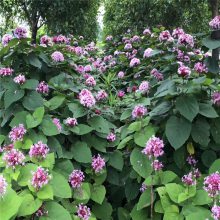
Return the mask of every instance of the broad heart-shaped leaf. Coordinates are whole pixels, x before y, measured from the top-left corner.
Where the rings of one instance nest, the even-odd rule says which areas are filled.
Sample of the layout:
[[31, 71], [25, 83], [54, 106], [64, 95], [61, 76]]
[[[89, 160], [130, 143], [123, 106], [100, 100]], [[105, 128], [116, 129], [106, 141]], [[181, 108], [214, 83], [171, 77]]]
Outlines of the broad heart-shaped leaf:
[[3, 199], [0, 199], [0, 219], [3, 220], [7, 220], [12, 219], [12, 218], [18, 211], [22, 201], [22, 198], [17, 195], [16, 192], [9, 187], [7, 187], [6, 192]]
[[179, 118], [175, 116], [171, 116], [168, 120], [166, 124], [166, 128], [165, 132], [168, 139], [168, 140], [172, 146], [176, 149], [180, 148], [186, 141], [189, 137], [190, 136], [191, 128], [192, 127], [190, 122], [183, 118]]
[[31, 91], [31, 92], [27, 94], [24, 98], [22, 103], [25, 108], [29, 110], [34, 110], [39, 107], [42, 107], [43, 105], [43, 99], [40, 94], [35, 91]]
[[212, 50], [217, 48], [220, 47], [220, 40], [216, 40], [212, 39], [209, 37], [205, 38], [202, 40], [203, 45]]
[[44, 118], [41, 125], [43, 133], [47, 136], [51, 136], [56, 135], [60, 133], [50, 117], [47, 116], [45, 117]]
[[45, 217], [40, 217], [40, 220], [61, 220], [63, 219], [68, 220], [72, 220], [70, 213], [62, 206], [56, 202], [52, 201], [50, 202], [45, 202], [45, 208], [48, 212], [48, 215], [44, 216]]
[[192, 121], [196, 116], [199, 112], [199, 106], [197, 101], [196, 98], [188, 96], [181, 96], [177, 98], [176, 103], [176, 107], [177, 109], [180, 113], [182, 115], [187, 119], [190, 121]]
[[122, 121], [132, 116], [131, 115], [132, 110], [130, 109], [125, 110], [121, 115], [120, 118], [121, 122]]
[[51, 185], [48, 184], [44, 186], [37, 192], [37, 197], [42, 200], [46, 200], [49, 199], [53, 200], [53, 189]]
[[10, 123], [9, 125], [12, 127], [17, 126], [20, 124], [22, 124], [26, 126], [26, 115], [29, 113], [26, 111], [22, 111], [17, 113], [16, 113], [14, 117]]
[[99, 204], [103, 204], [102, 203], [105, 197], [106, 191], [105, 187], [102, 185], [93, 185], [92, 188], [91, 195], [91, 199], [97, 203]]
[[220, 135], [220, 118], [216, 118], [218, 119], [213, 120], [211, 126], [211, 134], [214, 140], [217, 144], [220, 144], [220, 137], [219, 139]]
[[145, 190], [141, 195], [138, 202], [137, 206], [137, 210], [140, 210], [146, 207], [150, 206], [151, 202], [151, 196], [153, 196], [153, 201], [154, 201], [156, 197], [155, 198], [155, 194], [151, 195], [151, 189], [149, 188]]
[[52, 177], [53, 177], [50, 183], [51, 187], [52, 186], [54, 194], [54, 196], [61, 198], [71, 198], [72, 194], [72, 192], [67, 179], [64, 176], [57, 172], [52, 172]]
[[170, 171], [166, 170], [168, 171], [166, 171], [159, 173], [160, 180], [163, 185], [167, 184], [168, 183], [173, 181], [177, 176], [174, 172]]
[[123, 168], [124, 162], [123, 158], [123, 154], [119, 151], [114, 151], [114, 152], [110, 154], [109, 159], [109, 165], [110, 165], [116, 169], [120, 170], [120, 172]]
[[220, 172], [220, 159], [218, 159], [214, 161], [209, 169], [209, 174], [211, 174], [217, 171]]
[[45, 110], [44, 112], [44, 107], [40, 107], [38, 108], [34, 111], [33, 116], [29, 114], [29, 115], [26, 116], [26, 123], [28, 128], [33, 128], [39, 125], [42, 121], [44, 114]]
[[50, 110], [54, 110], [58, 108], [58, 107], [62, 105], [65, 99], [65, 97], [63, 96], [56, 96], [54, 97], [45, 103], [45, 107], [46, 105]]
[[21, 88], [25, 89], [34, 90], [36, 89], [39, 82], [37, 80], [33, 79], [29, 79], [28, 81], [27, 79], [23, 85], [21, 85]]
[[211, 150], [205, 150], [202, 154], [201, 158], [204, 165], [208, 168], [212, 165], [213, 162], [217, 159], [217, 155], [215, 151]]
[[17, 91], [11, 90], [7, 90], [4, 95], [4, 106], [6, 110], [12, 103], [13, 103], [21, 99], [24, 95], [24, 90], [15, 90]]
[[132, 152], [130, 158], [131, 164], [133, 167], [133, 168], [141, 177], [146, 178], [152, 173], [152, 170], [151, 163], [147, 156], [142, 153], [141, 152], [138, 148], [135, 148]]
[[171, 200], [175, 202], [176, 203], [178, 203], [178, 198], [180, 193], [183, 193], [185, 189], [184, 188], [183, 186], [175, 183], [170, 183], [165, 185], [166, 191], [168, 194]]
[[104, 133], [108, 134], [110, 130], [109, 131], [109, 126], [107, 120], [100, 116], [95, 116], [93, 117], [88, 120], [88, 124], [98, 132], [103, 133]]
[[79, 135], [84, 135], [88, 133], [89, 133], [94, 130], [93, 128], [87, 125], [83, 124], [80, 124], [70, 129], [73, 133], [75, 133]]
[[129, 135], [131, 136], [128, 136], [121, 141], [118, 146], [117, 149], [123, 149], [129, 141], [133, 139], [133, 135]]
[[148, 211], [147, 213], [146, 209], [143, 209], [138, 211], [137, 209], [137, 205], [135, 205], [131, 212], [131, 214], [130, 214], [132, 218], [132, 220], [148, 220]]
[[90, 198], [91, 194], [90, 187], [89, 183], [83, 183], [81, 187], [74, 190], [74, 196], [73, 194], [74, 199], [78, 200], [79, 201], [88, 201]]
[[34, 199], [34, 197], [30, 194], [26, 194], [22, 196], [23, 200], [18, 212], [18, 216], [20, 217], [21, 216], [25, 216], [30, 215], [34, 213], [41, 207], [42, 203], [42, 201], [37, 198], [38, 199]]
[[68, 106], [69, 110], [73, 113], [73, 117], [78, 118], [83, 116], [87, 114], [87, 112], [83, 106], [81, 104], [77, 103], [69, 103]]
[[91, 163], [92, 159], [92, 156], [90, 148], [89, 148], [85, 142], [81, 142], [80, 141], [76, 142], [73, 146], [72, 144], [71, 151], [73, 153], [73, 157], [77, 162], [86, 163]]
[[199, 106], [199, 113], [204, 116], [210, 118], [217, 118], [218, 116], [218, 115], [215, 110], [212, 106], [212, 104], [210, 103], [200, 103]]
[[112, 219], [111, 216], [113, 210], [111, 204], [105, 201], [101, 204], [102, 205], [96, 204], [92, 206], [92, 211], [98, 219], [108, 220]]
[[33, 66], [39, 68], [41, 68], [42, 64], [38, 57], [34, 54], [36, 53], [30, 53], [27, 58], [27, 62]]
[[155, 133], [155, 129], [150, 125], [148, 126], [143, 129], [139, 131], [134, 134], [134, 141], [138, 146], [145, 147], [146, 143], [150, 137], [154, 135]]
[[193, 199], [193, 204], [196, 205], [204, 205], [209, 204], [213, 201], [212, 200], [208, 195], [208, 193], [204, 190], [197, 190], [195, 197]]

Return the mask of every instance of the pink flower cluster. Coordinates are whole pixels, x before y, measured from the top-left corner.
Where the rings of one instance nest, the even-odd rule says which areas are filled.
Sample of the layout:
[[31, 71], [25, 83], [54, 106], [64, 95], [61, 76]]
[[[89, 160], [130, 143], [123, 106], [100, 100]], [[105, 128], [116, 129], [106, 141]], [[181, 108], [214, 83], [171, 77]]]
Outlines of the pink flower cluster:
[[114, 38], [110, 35], [106, 37], [106, 41], [112, 41], [113, 39]]
[[86, 89], [83, 89], [79, 94], [80, 103], [84, 106], [88, 108], [90, 108], [95, 105], [96, 102], [94, 97], [90, 91]]
[[117, 75], [119, 79], [120, 79], [124, 78], [125, 74], [123, 71], [118, 72], [118, 75]]
[[5, 178], [4, 179], [3, 175], [0, 175], [0, 198], [4, 198], [2, 197], [6, 194], [6, 190], [8, 185]]
[[123, 98], [125, 94], [126, 93], [122, 90], [118, 91], [117, 97], [118, 96], [119, 98]]
[[209, 24], [210, 28], [213, 30], [219, 30], [220, 28], [220, 15], [218, 16], [217, 16], [210, 21]]
[[159, 39], [162, 43], [162, 41], [173, 42], [173, 39], [169, 31], [167, 30], [163, 31], [162, 31], [159, 36]]
[[47, 36], [48, 35], [43, 35], [40, 39], [40, 44], [47, 45], [51, 45], [52, 44], [52, 40], [51, 37]]
[[163, 78], [163, 74], [158, 71], [158, 70], [154, 68], [150, 73], [151, 75], [155, 77], [158, 81], [162, 81], [164, 77]]
[[189, 186], [196, 185], [196, 181], [195, 177], [192, 172], [189, 172], [189, 173], [183, 176], [182, 178], [182, 182], [187, 185]]
[[196, 166], [194, 165], [196, 165], [198, 161], [192, 156], [190, 156], [192, 155], [188, 156], [186, 160], [188, 163], [190, 165], [194, 167]]
[[86, 80], [85, 84], [89, 86], [95, 86], [96, 85], [96, 81], [93, 76], [89, 76]]
[[42, 141], [38, 141], [37, 143], [32, 145], [29, 151], [29, 155], [31, 158], [35, 158], [39, 160], [45, 159], [48, 153], [49, 153], [49, 149], [46, 143], [45, 145]]
[[197, 62], [196, 64], [195, 62], [194, 69], [195, 71], [199, 73], [207, 73], [208, 71], [208, 69], [205, 64], [201, 62]]
[[13, 79], [15, 83], [20, 84], [20, 85], [25, 83], [26, 80], [24, 75], [19, 74], [18, 76], [17, 76]]
[[216, 205], [214, 205], [211, 210], [212, 211], [212, 215], [214, 219], [215, 220], [220, 220], [220, 206]]
[[41, 81], [38, 85], [36, 89], [36, 90], [38, 93], [47, 94], [49, 93], [49, 88], [48, 84], [44, 81]]
[[76, 118], [74, 118], [68, 117], [64, 122], [65, 124], [71, 127], [73, 127], [77, 125], [78, 123]]
[[19, 38], [17, 39], [26, 38], [27, 36], [27, 29], [23, 27], [17, 27], [14, 32], [15, 37]]
[[132, 116], [134, 119], [137, 118], [141, 118], [145, 115], [147, 114], [147, 108], [142, 105], [136, 105], [133, 110], [132, 112]]
[[151, 32], [149, 28], [146, 28], [143, 32], [144, 35], [151, 35]]
[[11, 76], [13, 74], [14, 70], [8, 67], [2, 67], [4, 68], [0, 68], [0, 76]]
[[57, 128], [60, 133], [62, 129], [62, 127], [60, 121], [58, 118], [53, 118], [52, 122], [53, 120], [53, 122]]
[[158, 160], [154, 160], [151, 165], [155, 171], [159, 171], [162, 170], [163, 166], [163, 163]]
[[150, 159], [152, 158], [156, 158], [163, 155], [164, 153], [163, 149], [164, 147], [163, 139], [162, 141], [160, 138], [153, 136], [147, 141], [145, 148], [142, 151], [143, 154], [147, 155]]
[[114, 142], [116, 140], [116, 136], [115, 133], [111, 132], [107, 135], [107, 140], [110, 142]]
[[24, 136], [26, 132], [26, 130], [23, 124], [19, 124], [16, 128], [16, 126], [12, 128], [12, 129], [9, 133], [9, 139], [13, 142], [18, 141], [22, 141]]
[[148, 81], [143, 81], [139, 86], [138, 91], [139, 91], [143, 93], [147, 93], [149, 91], [150, 87], [150, 85]]
[[128, 43], [126, 44], [125, 45], [124, 49], [127, 50], [133, 49], [132, 48], [132, 44]]
[[52, 41], [56, 44], [62, 44], [60, 43], [67, 44], [69, 41], [69, 39], [63, 35], [57, 35], [59, 36], [54, 36], [52, 39]]
[[212, 102], [217, 105], [220, 106], [220, 92], [214, 92], [212, 95]]
[[7, 46], [9, 42], [13, 39], [13, 36], [10, 34], [5, 34], [2, 38], [2, 42], [3, 46]]
[[146, 58], [153, 56], [152, 55], [153, 50], [151, 48], [147, 48], [144, 52], [144, 53], [143, 57]]
[[172, 33], [172, 36], [175, 38], [179, 38], [180, 35], [185, 34], [184, 30], [183, 29], [178, 27], [179, 28], [174, 29]]
[[141, 194], [142, 193], [147, 189], [147, 185], [144, 183], [142, 183], [142, 184], [139, 190], [140, 190]]
[[37, 210], [38, 211], [34, 214], [38, 217], [45, 216], [49, 215], [48, 214], [48, 212], [43, 205]]
[[92, 167], [96, 174], [97, 173], [98, 173], [102, 171], [105, 165], [105, 161], [104, 158], [103, 158], [98, 154], [95, 158], [95, 155], [92, 159]]
[[131, 59], [130, 63], [130, 67], [134, 67], [139, 65], [140, 64], [140, 60], [138, 58], [134, 58], [132, 59]]
[[90, 208], [85, 205], [79, 204], [77, 208], [78, 208], [77, 213], [78, 217], [83, 220], [88, 220], [91, 215]]
[[81, 187], [82, 183], [83, 182], [85, 178], [84, 173], [80, 170], [73, 170], [73, 171], [69, 176], [69, 181], [71, 185], [73, 188], [77, 188]]
[[63, 62], [64, 61], [64, 57], [62, 53], [58, 51], [56, 51], [52, 53], [51, 58], [54, 60], [52, 61], [59, 62]]
[[6, 166], [7, 167], [12, 167], [13, 169], [17, 168], [15, 167], [19, 165], [24, 165], [25, 156], [24, 155], [22, 152], [16, 149], [12, 149], [9, 151], [5, 152], [2, 159], [3, 159], [4, 162], [5, 160]]
[[209, 196], [214, 198], [215, 197], [219, 195], [220, 195], [220, 176], [219, 172], [214, 172], [216, 173], [213, 173], [208, 176], [204, 179], [204, 188], [208, 193]]
[[38, 167], [36, 171], [32, 173], [32, 177], [31, 184], [37, 191], [44, 186], [48, 184], [48, 183], [51, 178], [51, 177], [48, 172], [48, 170], [43, 169], [45, 168], [39, 167]]
[[178, 39], [178, 43], [179, 45], [183, 45], [187, 47], [188, 46], [192, 48], [194, 45], [194, 40], [192, 35], [187, 34], [183, 33], [185, 34], [181, 34]]
[[178, 68], [178, 74], [182, 76], [182, 77], [186, 77], [190, 76], [191, 72], [190, 68], [186, 66], [182, 65]]
[[108, 94], [104, 91], [106, 90], [99, 90], [96, 96], [96, 98], [98, 101], [105, 100], [108, 96]]

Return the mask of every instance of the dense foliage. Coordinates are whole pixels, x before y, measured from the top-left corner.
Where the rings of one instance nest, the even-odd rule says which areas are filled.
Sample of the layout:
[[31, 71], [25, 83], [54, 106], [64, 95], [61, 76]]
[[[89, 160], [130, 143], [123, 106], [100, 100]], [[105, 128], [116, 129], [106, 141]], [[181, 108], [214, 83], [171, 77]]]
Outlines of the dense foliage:
[[163, 28], [144, 31], [144, 35], [138, 36], [128, 32], [120, 41], [108, 36], [104, 50], [100, 50], [92, 43], [87, 45], [82, 38], [67, 38], [63, 36], [49, 37], [44, 35], [40, 40], [40, 44], [32, 45], [24, 29], [17, 28], [14, 32], [16, 38], [7, 35], [3, 37], [4, 48], [0, 52], [1, 65], [0, 70], [1, 81], [0, 88], [1, 105], [0, 118], [1, 127], [0, 180], [0, 194], [1, 220], [18, 219], [65, 220], [78, 219], [88, 220], [97, 219], [142, 220], [151, 219], [178, 220], [219, 219], [219, 209], [220, 175], [215, 171], [220, 171], [219, 148], [220, 142], [220, 103], [219, 64], [213, 61], [207, 53], [208, 48], [219, 48], [219, 41], [213, 41], [208, 38], [203, 41], [203, 52], [197, 40], [180, 29], [175, 29], [172, 35]]

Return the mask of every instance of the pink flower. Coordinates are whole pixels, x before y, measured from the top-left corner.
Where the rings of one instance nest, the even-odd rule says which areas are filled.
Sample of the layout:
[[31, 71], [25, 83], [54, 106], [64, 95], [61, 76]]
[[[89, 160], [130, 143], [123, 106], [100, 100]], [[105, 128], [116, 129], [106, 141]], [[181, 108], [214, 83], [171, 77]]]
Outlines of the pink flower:
[[191, 71], [189, 67], [182, 65], [178, 68], [178, 74], [182, 76], [183, 77], [188, 77], [191, 73]]
[[52, 41], [51, 37], [47, 36], [48, 35], [43, 35], [40, 39], [40, 44], [49, 45], [53, 44], [52, 43]]
[[194, 40], [192, 35], [187, 34], [183, 33], [185, 34], [181, 34], [178, 39], [178, 43], [179, 45], [183, 45], [187, 47], [187, 46], [192, 47], [194, 46]]
[[189, 186], [196, 185], [196, 179], [195, 181], [194, 176], [192, 172], [188, 173], [188, 174], [183, 176], [182, 178], [182, 182], [187, 185]]
[[155, 171], [159, 171], [162, 170], [163, 166], [163, 163], [158, 160], [154, 160], [151, 165]]
[[123, 77], [124, 79], [125, 73], [123, 71], [119, 71], [121, 72], [118, 72], [118, 78], [122, 79]]
[[96, 174], [97, 173], [98, 173], [102, 171], [104, 166], [105, 166], [105, 162], [104, 158], [102, 158], [98, 153], [98, 155], [96, 158], [95, 155], [92, 159], [92, 167]]
[[139, 65], [140, 64], [140, 60], [137, 58], [133, 58], [130, 62], [130, 67], [134, 67]]
[[32, 172], [32, 177], [31, 184], [37, 191], [44, 186], [48, 184], [48, 183], [51, 178], [51, 177], [48, 172], [48, 170], [43, 169], [45, 168], [40, 167], [39, 166], [35, 172]]
[[86, 89], [83, 89], [79, 94], [80, 103], [84, 106], [88, 108], [90, 108], [95, 105], [96, 102], [94, 97], [90, 91]]
[[207, 69], [206, 65], [201, 62], [197, 62], [196, 64], [195, 62], [194, 69], [195, 71], [199, 73], [207, 73], [208, 71], [208, 67]]
[[48, 212], [43, 205], [37, 210], [38, 211], [34, 214], [38, 217], [45, 216], [49, 215], [48, 214]]
[[191, 155], [187, 157], [186, 161], [187, 161], [189, 165], [194, 166], [196, 165], [198, 161], [192, 156]]
[[132, 48], [132, 44], [128, 43], [126, 44], [125, 45], [124, 49], [127, 50], [133, 49]]
[[219, 30], [220, 28], [220, 16], [216, 16], [216, 17], [212, 19], [209, 23], [210, 28], [213, 30]]
[[106, 90], [99, 90], [96, 96], [96, 98], [98, 101], [105, 100], [108, 96], [108, 94], [104, 91]]
[[216, 205], [214, 205], [211, 210], [212, 211], [212, 215], [214, 219], [215, 220], [220, 220], [220, 206]]
[[5, 34], [4, 36], [3, 34], [2, 41], [3, 46], [7, 46], [9, 42], [13, 39], [13, 36], [10, 34]]
[[162, 31], [159, 36], [159, 40], [161, 41], [165, 41], [172, 42], [173, 40], [173, 38], [171, 36], [169, 31], [167, 30], [163, 31]]
[[95, 86], [96, 84], [96, 82], [93, 76], [89, 76], [86, 80], [85, 84], [86, 82], [86, 85], [91, 86]]
[[185, 33], [183, 29], [178, 27], [179, 28], [174, 29], [172, 35], [174, 38], [179, 38], [179, 36]]
[[78, 207], [77, 214], [80, 219], [84, 220], [88, 220], [91, 215], [90, 208], [85, 205], [79, 204]]
[[85, 178], [84, 173], [80, 170], [73, 170], [73, 171], [69, 176], [69, 181], [71, 185], [73, 188], [77, 188], [81, 187], [82, 183], [83, 182]]
[[14, 32], [15, 37], [19, 39], [24, 38], [28, 37], [27, 36], [27, 29], [23, 27], [17, 27]]
[[47, 94], [49, 93], [49, 87], [47, 83], [44, 82], [46, 81], [41, 81], [38, 85], [36, 89], [36, 90], [38, 93]]
[[121, 90], [117, 92], [119, 93], [116, 95], [120, 98], [123, 98], [125, 94], [125, 92]]
[[112, 132], [110, 132], [107, 136], [107, 140], [110, 142], [114, 142], [116, 139], [116, 135]]
[[52, 122], [53, 120], [53, 122], [56, 126], [59, 132], [61, 132], [62, 128], [60, 121], [58, 118], [53, 118]]
[[146, 28], [143, 32], [144, 35], [151, 35], [151, 33], [150, 29]]
[[153, 50], [151, 48], [147, 48], [144, 52], [144, 53], [143, 57], [146, 58], [153, 56], [152, 55]]
[[26, 129], [25, 129], [23, 124], [19, 124], [16, 128], [16, 126], [12, 128], [12, 129], [9, 134], [9, 139], [13, 142], [18, 141], [22, 141], [24, 136], [26, 132]]
[[110, 35], [106, 37], [106, 41], [112, 41], [113, 39], [114, 38]]
[[5, 152], [2, 159], [3, 159], [4, 162], [5, 160], [6, 166], [7, 167], [12, 167], [13, 169], [17, 168], [15, 167], [19, 165], [24, 165], [25, 156], [24, 155], [22, 152], [16, 149], [12, 149], [9, 151]]
[[62, 35], [57, 35], [59, 36], [54, 36], [52, 39], [52, 40], [55, 44], [59, 44], [64, 43], [65, 44], [69, 42], [69, 41], [66, 37]]
[[215, 197], [219, 195], [220, 193], [220, 176], [219, 172], [214, 172], [216, 173], [213, 173], [208, 176], [204, 179], [204, 189], [209, 193], [207, 194], [211, 197]]
[[154, 68], [150, 73], [152, 75], [159, 81], [163, 80], [163, 74], [158, 71], [158, 70]]
[[62, 53], [58, 51], [56, 51], [52, 53], [51, 58], [54, 60], [52, 61], [59, 62], [63, 62], [64, 61], [64, 57]]
[[164, 147], [163, 139], [162, 141], [160, 138], [153, 136], [148, 140], [145, 147], [142, 151], [142, 153], [146, 155], [150, 158], [154, 157], [156, 158], [163, 155], [164, 153], [163, 149]]
[[5, 178], [4, 179], [3, 175], [0, 175], [0, 198], [3, 198], [6, 193], [6, 190], [8, 185]]
[[78, 56], [83, 54], [84, 53], [83, 48], [78, 46], [79, 47], [75, 47], [75, 52], [77, 56], [78, 54]]
[[139, 91], [143, 93], [147, 93], [149, 91], [150, 87], [150, 85], [148, 81], [143, 81], [139, 86], [138, 91]]
[[141, 118], [145, 115], [147, 114], [147, 108], [146, 108], [142, 105], [136, 105], [133, 110], [132, 112], [132, 116], [134, 119], [137, 118]]
[[68, 117], [65, 121], [64, 123], [69, 126], [72, 127], [76, 126], [77, 125], [78, 125], [77, 119], [75, 118]]
[[45, 145], [42, 141], [38, 141], [37, 143], [32, 145], [29, 152], [29, 155], [31, 158], [35, 158], [39, 160], [45, 159], [48, 153], [49, 153], [49, 149], [46, 143]]
[[14, 70], [8, 67], [2, 67], [4, 68], [0, 68], [0, 76], [11, 76], [13, 74]]
[[217, 105], [220, 106], [220, 92], [214, 92], [212, 95], [212, 102]]
[[141, 194], [142, 193], [147, 189], [147, 185], [144, 183], [142, 183], [142, 184], [139, 190], [140, 190]]
[[14, 78], [14, 82], [21, 85], [22, 84], [24, 84], [26, 80], [24, 75], [20, 75], [22, 74], [19, 75]]
[[87, 65], [84, 67], [84, 71], [87, 72], [91, 72], [92, 70], [92, 69], [91, 65]]

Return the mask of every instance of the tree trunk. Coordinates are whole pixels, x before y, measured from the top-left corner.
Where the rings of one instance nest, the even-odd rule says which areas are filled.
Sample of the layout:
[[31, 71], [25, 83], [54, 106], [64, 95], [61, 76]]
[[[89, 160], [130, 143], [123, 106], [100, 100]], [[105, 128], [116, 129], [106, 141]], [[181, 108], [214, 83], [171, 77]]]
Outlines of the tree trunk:
[[32, 36], [31, 34], [32, 42], [31, 40], [32, 44], [36, 44], [36, 40], [37, 34], [38, 29], [37, 22], [33, 22], [33, 24], [31, 28]]
[[[218, 17], [219, 11], [219, 0], [210, 0], [211, 9], [212, 13], [212, 18], [216, 17], [217, 15]], [[212, 52], [212, 58], [215, 60], [219, 60], [219, 50], [220, 48], [215, 48], [217, 49], [213, 49]], [[216, 40], [220, 40], [220, 30], [218, 31], [213, 31], [211, 35], [211, 38]]]

